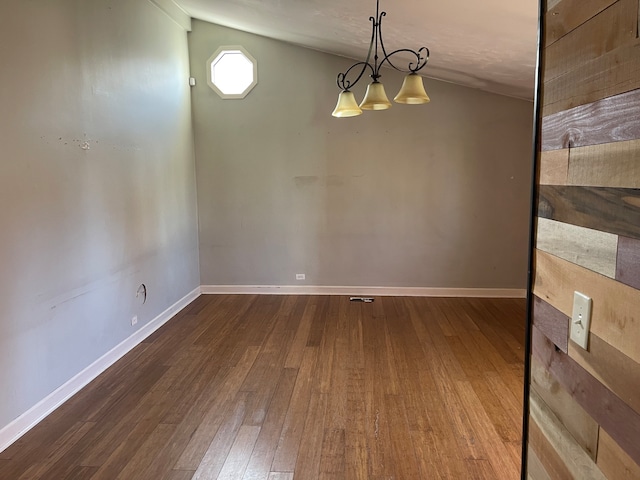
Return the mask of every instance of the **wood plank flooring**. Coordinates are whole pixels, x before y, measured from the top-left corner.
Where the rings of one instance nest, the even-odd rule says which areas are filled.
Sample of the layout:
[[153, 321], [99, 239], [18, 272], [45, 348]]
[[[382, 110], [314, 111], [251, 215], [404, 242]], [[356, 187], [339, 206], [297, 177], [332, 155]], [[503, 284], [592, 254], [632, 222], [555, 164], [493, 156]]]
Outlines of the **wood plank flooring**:
[[520, 468], [525, 309], [525, 300], [378, 297], [374, 303], [353, 303], [346, 297], [310, 296], [202, 296], [0, 455], [0, 479], [124, 479], [317, 480], [518, 479]]

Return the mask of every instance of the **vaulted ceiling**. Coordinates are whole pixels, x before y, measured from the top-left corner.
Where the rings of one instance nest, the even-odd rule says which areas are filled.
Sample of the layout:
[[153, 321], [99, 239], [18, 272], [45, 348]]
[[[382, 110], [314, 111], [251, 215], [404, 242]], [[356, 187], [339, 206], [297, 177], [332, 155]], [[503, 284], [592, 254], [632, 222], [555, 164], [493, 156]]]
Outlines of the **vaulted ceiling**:
[[[380, 9], [388, 12], [383, 22], [384, 41], [388, 49], [429, 47], [431, 54], [429, 64], [422, 72], [425, 76], [515, 97], [532, 99], [534, 87], [538, 7], [538, 0], [381, 0]], [[371, 32], [370, 16], [375, 15], [376, 0], [174, 0], [192, 17], [322, 51], [359, 60], [366, 58]]]

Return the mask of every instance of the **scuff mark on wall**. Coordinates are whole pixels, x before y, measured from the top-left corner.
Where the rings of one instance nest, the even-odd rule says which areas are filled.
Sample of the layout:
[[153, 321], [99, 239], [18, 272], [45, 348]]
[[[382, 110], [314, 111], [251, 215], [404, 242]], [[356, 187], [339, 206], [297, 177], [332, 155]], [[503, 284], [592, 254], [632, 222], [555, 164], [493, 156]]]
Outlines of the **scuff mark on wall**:
[[345, 183], [344, 178], [340, 176], [336, 175], [331, 175], [327, 177], [326, 178], [326, 185], [329, 186], [343, 186]]
[[315, 176], [296, 176], [295, 178], [294, 176], [294, 181], [297, 187], [304, 187], [313, 185], [317, 183], [319, 179], [319, 177]]
[[294, 181], [297, 187], [307, 187], [319, 184], [323, 186], [328, 187], [344, 186], [347, 182], [345, 177], [337, 175], [330, 175], [325, 177], [313, 176], [298, 176], [294, 177]]

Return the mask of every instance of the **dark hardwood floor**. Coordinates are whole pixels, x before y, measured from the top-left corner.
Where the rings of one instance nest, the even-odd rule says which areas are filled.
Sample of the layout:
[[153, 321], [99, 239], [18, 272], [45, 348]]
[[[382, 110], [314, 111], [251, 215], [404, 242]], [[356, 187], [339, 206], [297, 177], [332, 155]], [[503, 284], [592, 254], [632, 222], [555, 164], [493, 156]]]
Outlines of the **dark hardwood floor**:
[[0, 455], [0, 479], [138, 479], [312, 480], [519, 479], [520, 466], [525, 310], [525, 300], [463, 299], [378, 297], [374, 303], [350, 303], [348, 297], [302, 296], [202, 296]]

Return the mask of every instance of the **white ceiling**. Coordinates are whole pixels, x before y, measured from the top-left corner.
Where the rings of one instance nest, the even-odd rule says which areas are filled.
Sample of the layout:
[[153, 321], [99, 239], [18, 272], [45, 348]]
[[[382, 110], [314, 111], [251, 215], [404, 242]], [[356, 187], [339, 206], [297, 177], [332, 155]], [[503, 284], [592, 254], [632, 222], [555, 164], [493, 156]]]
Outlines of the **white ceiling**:
[[[536, 51], [538, 0], [381, 0], [380, 9], [387, 12], [382, 28], [387, 51], [403, 48], [417, 49], [427, 45], [431, 53], [429, 63], [421, 73], [430, 77], [506, 95], [529, 99], [533, 98]], [[192, 17], [322, 51], [359, 60], [366, 58], [371, 32], [370, 16], [375, 16], [376, 0], [174, 0]]]

